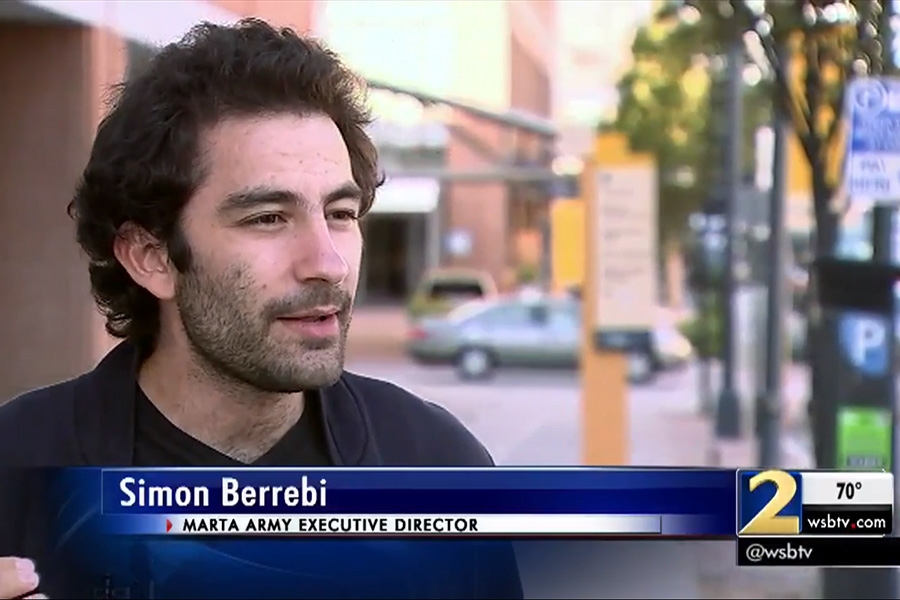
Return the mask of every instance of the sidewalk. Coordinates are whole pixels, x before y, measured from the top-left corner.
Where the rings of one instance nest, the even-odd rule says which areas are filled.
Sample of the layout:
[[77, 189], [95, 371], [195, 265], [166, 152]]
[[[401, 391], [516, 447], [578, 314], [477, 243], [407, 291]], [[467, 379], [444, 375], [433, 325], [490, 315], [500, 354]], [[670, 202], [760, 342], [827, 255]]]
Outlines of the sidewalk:
[[[686, 410], [684, 398], [669, 397], [672, 406], [665, 406], [666, 394], [649, 401], [632, 401], [632, 464], [654, 466], [713, 466], [729, 468], [748, 467], [756, 464], [756, 443], [752, 438], [734, 442], [717, 442], [712, 438], [713, 426], [709, 419], [699, 416], [696, 411]], [[817, 598], [818, 570], [810, 568], [740, 568], [735, 565], [734, 542], [691, 542], [701, 598]], [[802, 442], [786, 433], [783, 448], [783, 467], [809, 468], [812, 460]]]

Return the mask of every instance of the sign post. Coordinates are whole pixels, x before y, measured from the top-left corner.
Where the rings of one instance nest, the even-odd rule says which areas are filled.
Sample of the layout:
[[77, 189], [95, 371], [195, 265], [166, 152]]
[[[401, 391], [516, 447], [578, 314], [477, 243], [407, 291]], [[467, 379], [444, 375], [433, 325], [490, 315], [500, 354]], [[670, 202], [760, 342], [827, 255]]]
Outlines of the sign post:
[[[846, 120], [850, 126], [845, 175], [845, 183], [851, 202], [873, 203], [873, 256], [871, 261], [824, 259], [817, 261], [817, 281], [822, 318], [834, 324], [838, 335], [834, 396], [821, 404], [832, 409], [833, 418], [822, 421], [830, 430], [821, 439], [833, 441], [832, 463], [817, 465], [822, 468], [892, 470], [895, 461], [894, 426], [896, 411], [896, 305], [895, 287], [900, 277], [900, 271], [893, 263], [893, 207], [900, 199], [900, 81], [882, 76], [852, 80], [847, 89]], [[822, 577], [822, 598], [895, 598], [897, 590], [896, 570], [836, 570], [824, 570]]]
[[650, 156], [631, 153], [624, 135], [602, 134], [597, 139], [594, 153], [586, 163], [581, 186], [585, 206], [584, 241], [586, 245], [583, 298], [583, 338], [581, 358], [583, 453], [584, 464], [593, 465], [625, 465], [630, 463], [630, 425], [628, 417], [628, 398], [629, 354], [646, 351], [657, 308], [657, 181], [655, 164]]
[[595, 345], [602, 350], [624, 351], [641, 350], [654, 324], [658, 303], [657, 250], [657, 183], [654, 165], [648, 161], [643, 164], [638, 158], [633, 165], [598, 166], [596, 181], [597, 212], [594, 218], [594, 252], [598, 258], [595, 269]]

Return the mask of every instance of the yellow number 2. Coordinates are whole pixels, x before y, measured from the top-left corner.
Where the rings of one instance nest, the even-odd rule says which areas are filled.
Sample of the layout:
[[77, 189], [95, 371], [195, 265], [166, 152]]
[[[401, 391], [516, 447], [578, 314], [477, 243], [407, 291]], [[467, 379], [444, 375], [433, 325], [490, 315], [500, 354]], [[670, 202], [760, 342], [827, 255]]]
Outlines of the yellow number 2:
[[789, 503], [794, 497], [797, 491], [797, 485], [795, 479], [789, 474], [783, 471], [775, 470], [768, 470], [754, 475], [749, 481], [749, 489], [752, 493], [761, 485], [765, 483], [772, 483], [775, 487], [775, 493], [769, 501], [743, 528], [739, 533], [743, 534], [760, 535], [785, 535], [798, 534], [800, 530], [800, 520], [798, 516], [783, 516], [779, 514]]

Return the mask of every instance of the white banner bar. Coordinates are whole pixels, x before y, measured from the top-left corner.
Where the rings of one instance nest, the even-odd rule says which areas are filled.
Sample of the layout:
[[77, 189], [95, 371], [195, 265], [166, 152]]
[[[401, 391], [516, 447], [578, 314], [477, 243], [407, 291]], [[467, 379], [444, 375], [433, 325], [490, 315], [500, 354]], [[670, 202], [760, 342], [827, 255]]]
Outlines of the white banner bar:
[[391, 535], [427, 536], [442, 535], [494, 535], [525, 536], [534, 535], [661, 534], [661, 515], [590, 515], [586, 514], [528, 515], [349, 515], [180, 515], [163, 517], [160, 522], [166, 533], [172, 535], [279, 535], [296, 536], [337, 535], [368, 536]]
[[894, 506], [894, 485], [893, 474], [880, 472], [802, 472], [802, 503], [808, 505], [883, 505]]

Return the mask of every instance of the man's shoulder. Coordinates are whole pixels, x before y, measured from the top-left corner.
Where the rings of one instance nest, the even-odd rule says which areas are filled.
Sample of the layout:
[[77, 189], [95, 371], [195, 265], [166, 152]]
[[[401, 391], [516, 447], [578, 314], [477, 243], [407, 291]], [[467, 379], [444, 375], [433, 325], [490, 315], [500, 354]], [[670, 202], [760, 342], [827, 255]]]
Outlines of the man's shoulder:
[[68, 438], [65, 429], [70, 428], [74, 409], [75, 390], [80, 377], [30, 391], [22, 394], [0, 405], [0, 464], [11, 466], [27, 466], [44, 463], [47, 454], [60, 447], [64, 439]]
[[42, 425], [58, 416], [64, 406], [71, 405], [74, 400], [76, 388], [81, 377], [28, 391], [21, 394], [0, 405], [0, 431], [8, 431], [16, 427]]
[[372, 433], [382, 453], [389, 456], [393, 448], [405, 455], [414, 455], [422, 466], [493, 466], [494, 462], [487, 450], [459, 419], [442, 406], [426, 400], [394, 383], [345, 371], [342, 381], [365, 409], [370, 422]]

